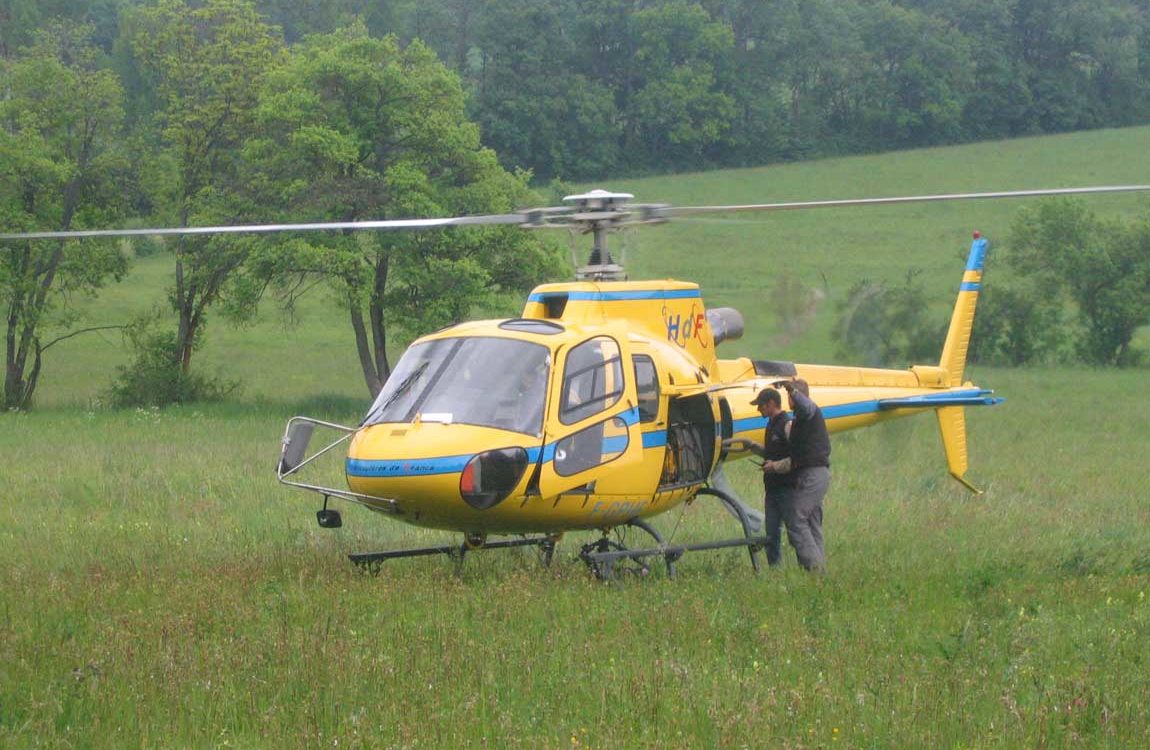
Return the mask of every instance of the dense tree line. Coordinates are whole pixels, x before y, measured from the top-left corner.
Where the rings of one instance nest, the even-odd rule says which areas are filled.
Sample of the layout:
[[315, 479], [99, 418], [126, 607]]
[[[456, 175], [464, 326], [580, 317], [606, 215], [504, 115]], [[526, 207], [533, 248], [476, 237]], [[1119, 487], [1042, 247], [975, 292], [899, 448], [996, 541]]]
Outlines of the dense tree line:
[[[1140, 122], [1150, 119], [1150, 8], [1145, 0], [327, 0], [0, 0], [0, 225], [15, 231], [82, 229], [132, 219], [178, 226], [281, 220], [343, 220], [500, 212], [530, 201], [528, 181], [732, 165]], [[135, 324], [136, 362], [122, 373], [118, 394], [180, 401], [215, 389], [192, 372], [191, 363], [213, 309], [247, 316], [265, 291], [276, 289], [287, 304], [316, 285], [334, 290], [347, 309], [367, 387], [376, 393], [389, 374], [388, 336], [416, 332], [460, 319], [496, 290], [524, 288], [554, 268], [554, 252], [525, 233], [493, 228], [455, 235], [328, 235], [279, 241], [233, 237], [184, 237], [165, 244], [176, 258], [169, 294], [175, 330]], [[68, 301], [124, 274], [127, 262], [117, 243], [9, 243], [0, 259], [5, 369], [2, 405], [24, 409], [32, 400], [46, 348], [77, 331]], [[1143, 288], [1127, 284], [1112, 302], [1131, 314], [1111, 320], [1077, 289], [1067, 290], [1098, 345], [1079, 342], [1079, 354], [1093, 362], [1129, 363], [1131, 322], [1145, 319]], [[1141, 258], [1144, 237], [1080, 220], [1092, 235], [1111, 237], [1117, 258]], [[1031, 297], [1019, 286], [998, 298], [1018, 313]], [[1036, 338], [999, 331], [1003, 349]], [[901, 343], [870, 342], [868, 352], [900, 347]], [[880, 314], [859, 302], [857, 320]], [[874, 290], [857, 289], [858, 300], [879, 299]], [[902, 296], [914, 297], [910, 276]]]
[[[1150, 4], [1145, 0], [637, 0], [320, 0], [308, 3], [260, 0], [254, 6], [290, 46], [315, 33], [328, 33], [358, 19], [374, 38], [394, 34], [402, 43], [421, 38], [464, 83], [469, 117], [480, 124], [484, 143], [498, 153], [505, 167], [531, 169], [536, 178], [584, 179], [613, 174], [761, 164], [781, 160], [1139, 123], [1150, 120]], [[146, 0], [0, 0], [0, 55], [10, 54], [49, 18], [62, 15], [93, 24], [95, 41], [123, 76], [133, 111], [143, 115], [158, 105], [130, 42]]]

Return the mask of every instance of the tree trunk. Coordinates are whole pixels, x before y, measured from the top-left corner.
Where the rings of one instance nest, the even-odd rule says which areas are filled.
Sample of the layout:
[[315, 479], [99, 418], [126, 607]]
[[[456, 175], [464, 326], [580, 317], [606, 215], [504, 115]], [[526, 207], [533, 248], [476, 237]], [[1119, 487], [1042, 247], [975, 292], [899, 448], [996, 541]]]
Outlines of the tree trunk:
[[34, 340], [35, 352], [32, 369], [28, 376], [21, 401], [16, 408], [24, 411], [30, 407], [32, 397], [36, 389], [42, 365], [42, 349], [38, 338]]
[[352, 298], [349, 302], [349, 310], [356, 341], [357, 351], [367, 387], [373, 399], [377, 396], [381, 389], [383, 383], [376, 369], [362, 312]]
[[20, 372], [14, 367], [12, 362], [8, 362], [6, 367], [4, 388], [3, 395], [3, 406], [4, 410], [19, 409], [24, 402], [24, 394], [25, 386]]
[[[19, 395], [23, 388], [22, 373], [16, 365], [16, 333], [24, 305], [23, 294], [17, 291], [10, 303], [6, 322], [5, 349], [5, 375], [3, 397], [3, 405], [5, 409], [15, 408], [19, 399]], [[27, 250], [25, 250], [24, 265], [27, 265]]]
[[184, 254], [183, 240], [181, 237], [177, 251], [175, 275], [176, 277], [175, 304], [178, 320], [177, 334], [173, 356], [173, 364], [179, 364], [182, 373], [187, 374], [190, 369], [191, 350], [195, 335], [192, 319], [192, 307], [190, 302], [194, 295], [185, 279]]
[[376, 265], [373, 283], [373, 293], [369, 308], [372, 339], [374, 346], [374, 355], [375, 371], [381, 384], [386, 382], [390, 374], [390, 365], [388, 359], [386, 345], [387, 341], [386, 328], [384, 317], [383, 300], [389, 269], [389, 256], [383, 255], [379, 259]]

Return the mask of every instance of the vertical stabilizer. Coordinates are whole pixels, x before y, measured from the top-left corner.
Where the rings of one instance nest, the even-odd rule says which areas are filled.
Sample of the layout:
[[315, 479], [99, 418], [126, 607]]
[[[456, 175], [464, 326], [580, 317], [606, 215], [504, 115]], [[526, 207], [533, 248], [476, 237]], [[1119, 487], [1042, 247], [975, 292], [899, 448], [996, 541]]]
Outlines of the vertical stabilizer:
[[962, 385], [965, 365], [982, 277], [988, 241], [975, 231], [975, 237], [970, 250], [967, 263], [940, 360], [940, 367], [947, 371], [950, 386]]

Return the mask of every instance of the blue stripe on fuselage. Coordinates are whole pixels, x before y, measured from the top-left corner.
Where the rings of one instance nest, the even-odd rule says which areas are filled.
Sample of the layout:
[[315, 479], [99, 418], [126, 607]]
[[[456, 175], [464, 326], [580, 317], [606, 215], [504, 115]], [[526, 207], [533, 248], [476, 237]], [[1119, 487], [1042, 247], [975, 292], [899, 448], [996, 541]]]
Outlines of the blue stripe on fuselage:
[[660, 431], [648, 432], [642, 433], [642, 441], [644, 449], [660, 447], [666, 446], [667, 442], [667, 435], [665, 429]]
[[[461, 472], [475, 454], [401, 460], [379, 460], [347, 459], [346, 465], [347, 475], [365, 477], [395, 477], [424, 476]], [[897, 398], [853, 402], [822, 407], [824, 418], [830, 420], [877, 412], [883, 409], [899, 408], [901, 399]], [[961, 391], [950, 391], [906, 397], [905, 408], [929, 408], [936, 402], [944, 406], [946, 402], [965, 398], [972, 399], [991, 393], [981, 389], [969, 389]], [[526, 447], [529, 463], [536, 463], [542, 458], [545, 463], [554, 460], [557, 441], [539, 447]], [[760, 416], [733, 420], [733, 433], [766, 429], [767, 420]], [[644, 449], [662, 447], [668, 443], [665, 429], [642, 433], [642, 445]], [[603, 438], [602, 450], [605, 454], [625, 451], [629, 438], [626, 434]], [[630, 426], [639, 421], [638, 408], [632, 408], [616, 416]], [[997, 403], [1000, 399], [988, 398], [980, 402], [985, 404]], [[976, 405], [977, 401], [968, 401], [965, 405]]]
[[347, 459], [346, 469], [347, 475], [363, 477], [382, 477], [425, 476], [461, 472], [474, 454], [453, 456], [397, 460], [379, 460]]
[[645, 290], [623, 291], [581, 291], [532, 293], [527, 300], [534, 302], [543, 302], [549, 299], [561, 298], [565, 297], [570, 301], [598, 301], [602, 302], [617, 301], [678, 299], [700, 298], [701, 294], [698, 289], [684, 289], [680, 290]]
[[[824, 419], [830, 420], [878, 412], [883, 408], [878, 399], [830, 405], [821, 407]], [[944, 402], [956, 399], [981, 396], [989, 392], [981, 389], [970, 389], [961, 391], [949, 391], [933, 394], [926, 394], [919, 396], [907, 397], [906, 408], [918, 406], [932, 406], [931, 402], [937, 401]], [[768, 420], [760, 416], [733, 420], [733, 432], [738, 433], [765, 429]], [[900, 400], [896, 397], [882, 400], [888, 410]]]
[[[364, 459], [346, 459], [346, 473], [351, 476], [372, 477], [391, 477], [424, 476], [462, 472], [466, 465], [476, 454], [401, 460], [387, 459], [370, 460]], [[543, 462], [548, 462], [554, 459], [557, 441], [548, 443], [541, 447], [526, 447], [529, 463], [533, 464], [539, 461], [541, 454]], [[604, 438], [603, 445], [604, 452], [618, 452], [626, 449], [627, 435]], [[621, 420], [629, 427], [639, 423], [639, 411], [637, 407], [633, 407], [613, 417]], [[621, 448], [619, 441], [624, 441]]]

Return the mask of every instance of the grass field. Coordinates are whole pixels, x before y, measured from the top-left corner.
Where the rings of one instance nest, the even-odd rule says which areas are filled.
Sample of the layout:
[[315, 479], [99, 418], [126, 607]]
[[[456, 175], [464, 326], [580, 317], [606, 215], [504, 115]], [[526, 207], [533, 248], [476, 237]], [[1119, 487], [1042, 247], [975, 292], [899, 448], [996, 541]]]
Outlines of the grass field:
[[[1150, 451], [1147, 371], [975, 369], [970, 376], [1008, 398], [1002, 406], [970, 413], [974, 480], [988, 491], [975, 498], [947, 479], [933, 419], [921, 417], [835, 438], [835, 480], [827, 502], [828, 576], [811, 579], [793, 565], [755, 577], [743, 553], [730, 551], [684, 557], [679, 576], [596, 584], [572, 555], [589, 536], [569, 535], [549, 570], [530, 551], [470, 555], [458, 573], [447, 559], [392, 561], [377, 578], [349, 566], [345, 553], [448, 540], [447, 535], [399, 526], [353, 507], [338, 532], [315, 527], [312, 498], [276, 485], [273, 470], [283, 423], [294, 412], [350, 422], [365, 405], [349, 336], [339, 315], [316, 299], [299, 327], [284, 329], [274, 312], [242, 332], [214, 323], [202, 360], [246, 385], [234, 403], [164, 410], [111, 411], [97, 403], [123, 353], [117, 338], [72, 340], [52, 351], [37, 412], [0, 416], [0, 747], [707, 747], [1143, 747], [1150, 739]], [[764, 280], [780, 257], [792, 257], [804, 279], [826, 275], [832, 302], [856, 274], [893, 279], [912, 263], [923, 266], [943, 311], [952, 301], [970, 228], [1003, 237], [1016, 205], [977, 205], [782, 215], [768, 223], [673, 225], [640, 235], [629, 257], [635, 274], [699, 279], [709, 303], [740, 306], [754, 327], [731, 350], [775, 357], [828, 358], [826, 308], [811, 335], [785, 351], [770, 351], [776, 324], [761, 310]], [[686, 204], [1147, 181], [1133, 154], [1150, 148], [1150, 127], [612, 185], [646, 198]], [[166, 258], [151, 258], [89, 308], [93, 325], [161, 300]], [[726, 514], [702, 500], [656, 522], [677, 541], [722, 538], [736, 531]], [[1129, 211], [1143, 202], [1129, 197], [1091, 200], [1099, 212]], [[759, 496], [749, 467], [735, 467], [735, 481], [747, 497]]]

